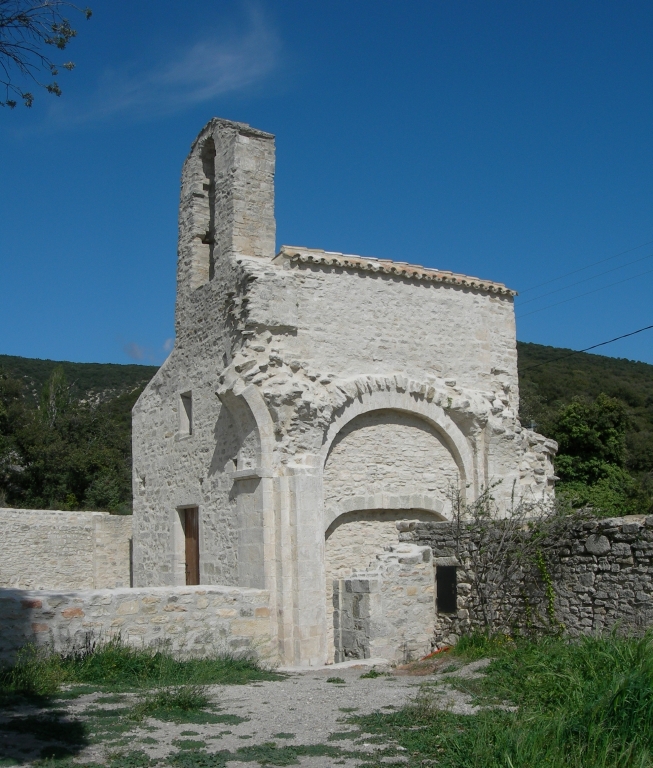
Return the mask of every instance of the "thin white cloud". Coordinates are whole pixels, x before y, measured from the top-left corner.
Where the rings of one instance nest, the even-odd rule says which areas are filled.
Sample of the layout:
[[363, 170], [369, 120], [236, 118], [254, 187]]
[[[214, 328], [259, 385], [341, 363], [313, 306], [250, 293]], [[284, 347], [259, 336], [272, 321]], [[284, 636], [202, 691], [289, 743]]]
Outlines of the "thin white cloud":
[[145, 358], [147, 353], [145, 348], [135, 342], [129, 342], [123, 346], [123, 350], [127, 356], [133, 360], [137, 361], [141, 361]]
[[53, 105], [52, 117], [63, 122], [84, 122], [109, 118], [113, 116], [141, 118], [171, 114], [199, 104], [209, 102], [223, 95], [244, 90], [262, 81], [276, 67], [280, 46], [278, 38], [257, 7], [250, 4], [247, 15], [248, 19], [245, 32], [229, 35], [207, 34], [187, 47], [179, 49], [139, 70], [132, 67], [130, 72], [107, 71], [102, 77], [96, 92], [85, 109], [76, 114], [69, 108], [64, 110], [60, 104]]
[[167, 353], [171, 352], [174, 346], [174, 338], [170, 338], [166, 339], [163, 345], [163, 350]]

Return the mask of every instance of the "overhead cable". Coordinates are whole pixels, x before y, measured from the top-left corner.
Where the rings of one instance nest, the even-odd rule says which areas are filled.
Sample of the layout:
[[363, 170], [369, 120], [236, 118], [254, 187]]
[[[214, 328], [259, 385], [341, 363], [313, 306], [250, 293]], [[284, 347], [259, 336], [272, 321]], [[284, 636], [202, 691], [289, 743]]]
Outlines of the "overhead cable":
[[650, 270], [609, 284], [578, 295], [532, 311], [522, 315], [518, 315], [517, 318], [520, 319], [528, 316], [551, 308], [577, 299], [626, 282], [651, 273], [653, 270]]
[[550, 363], [564, 359], [614, 342], [640, 333], [647, 330], [653, 329], [653, 325], [650, 325], [637, 330], [591, 346], [581, 350], [573, 351], [567, 354], [521, 369], [520, 372], [523, 372], [546, 365]]
[[562, 287], [523, 302], [519, 301], [519, 306], [536, 301], [545, 297], [559, 292], [596, 278], [621, 269], [652, 257], [653, 253], [651, 253], [645, 256], [610, 269], [587, 278], [585, 278], [572, 284]]
[[626, 250], [614, 255], [569, 272], [544, 282], [519, 291], [522, 294], [528, 292], [537, 288], [545, 286], [569, 276], [576, 274], [590, 268], [601, 264], [650, 244], [653, 243], [653, 240], [652, 240]]

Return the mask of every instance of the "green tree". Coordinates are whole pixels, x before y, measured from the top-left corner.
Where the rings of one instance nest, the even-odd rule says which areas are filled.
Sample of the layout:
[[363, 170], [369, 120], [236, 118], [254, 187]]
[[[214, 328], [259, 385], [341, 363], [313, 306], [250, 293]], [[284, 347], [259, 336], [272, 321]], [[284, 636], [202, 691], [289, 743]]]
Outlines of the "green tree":
[[626, 436], [630, 423], [624, 404], [619, 400], [600, 393], [593, 402], [575, 397], [570, 404], [562, 408], [547, 427], [546, 433], [558, 441], [559, 451], [555, 461], [556, 471], [562, 482], [557, 486], [559, 494], [569, 499], [575, 507], [589, 506], [608, 515], [622, 515], [648, 512], [651, 506], [651, 497], [625, 468], [627, 456]]
[[[77, 33], [63, 13], [68, 9], [82, 13], [88, 20], [92, 14], [90, 9], [82, 9], [64, 0], [0, 0], [0, 83], [4, 88], [4, 100], [0, 100], [0, 106], [15, 107], [20, 98], [26, 107], [31, 107], [34, 100], [34, 94], [19, 83], [27, 80], [51, 94], [61, 96], [61, 89], [56, 79], [60, 69], [71, 70], [76, 66], [70, 61], [58, 63], [49, 56], [49, 46], [63, 52]], [[46, 82], [40, 79], [40, 73], [48, 73], [50, 80]]]
[[17, 392], [15, 385], [4, 379], [4, 398], [0, 402], [13, 404], [13, 411], [5, 405], [6, 417], [0, 420], [4, 460], [1, 465], [4, 469], [0, 479], [0, 489], [8, 503], [19, 507], [69, 509], [95, 509], [127, 514], [131, 508], [131, 471], [130, 412], [140, 390], [97, 404], [76, 400], [71, 394], [71, 389], [62, 368], [57, 367], [41, 390], [38, 407], [27, 405]]

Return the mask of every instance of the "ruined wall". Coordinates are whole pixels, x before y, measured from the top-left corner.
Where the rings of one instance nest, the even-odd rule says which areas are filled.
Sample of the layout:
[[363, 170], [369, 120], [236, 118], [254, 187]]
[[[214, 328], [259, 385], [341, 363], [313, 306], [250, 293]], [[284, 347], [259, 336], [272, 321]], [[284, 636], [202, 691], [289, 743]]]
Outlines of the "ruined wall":
[[[537, 568], [526, 564], [521, 574], [507, 585], [503, 599], [504, 616], [511, 615], [503, 624], [505, 630], [540, 631], [561, 630], [572, 635], [604, 632], [615, 628], [624, 633], [639, 633], [653, 626], [653, 517], [630, 516], [619, 518], [578, 520], [571, 518], [567, 526], [556, 528], [555, 539], [543, 541], [541, 547], [555, 594], [552, 617], [542, 577]], [[435, 640], [439, 645], [453, 642], [463, 633], [483, 627], [474, 584], [474, 574], [470, 567], [469, 546], [475, 546], [473, 530], [459, 535], [451, 523], [418, 523], [404, 525], [400, 540], [431, 546], [436, 565], [458, 563], [458, 611], [454, 614], [436, 616]], [[501, 616], [496, 627], [502, 628]]]
[[406, 544], [394, 545], [378, 555], [368, 570], [357, 571], [349, 577], [336, 580], [334, 584], [334, 611], [335, 661], [339, 662], [359, 658], [383, 658], [396, 663], [405, 663], [422, 657], [430, 652], [435, 618], [433, 565], [430, 548]]
[[418, 510], [366, 510], [358, 512], [346, 514], [339, 518], [327, 532], [325, 548], [328, 664], [334, 660], [333, 585], [335, 580], [348, 578], [356, 571], [363, 571], [374, 566], [377, 561], [377, 557], [398, 543], [397, 521], [407, 518], [426, 522], [434, 520], [434, 514]]
[[0, 560], [0, 587], [23, 589], [72, 589], [129, 587], [131, 574], [130, 551], [132, 532], [132, 516], [113, 516], [105, 512], [78, 512], [17, 509], [0, 509], [0, 527], [2, 531], [2, 556]]
[[265, 660], [274, 661], [274, 650], [270, 645], [269, 593], [260, 590], [219, 587], [164, 588], [63, 591], [41, 591], [1, 590], [0, 595], [0, 661], [11, 660], [18, 649], [27, 643], [47, 645], [56, 651], [68, 652], [76, 648], [83, 648], [87, 641], [104, 641], [119, 636], [123, 642], [138, 647], [156, 646], [163, 643], [172, 651], [187, 656], [205, 656], [223, 652], [232, 653], [250, 652]]
[[[274, 206], [274, 137], [247, 125], [215, 119], [199, 134], [183, 167], [180, 196], [175, 349], [142, 394], [133, 410], [133, 475], [135, 528], [134, 575], [136, 585], [179, 585], [184, 569], [180, 567], [178, 507], [198, 505], [200, 513], [200, 575], [201, 583], [239, 585], [239, 536], [245, 526], [239, 522], [232, 475], [242, 438], [240, 427], [216, 394], [218, 374], [232, 362], [232, 353], [242, 342], [241, 319], [249, 277], [238, 264], [238, 255], [273, 258], [275, 235]], [[181, 430], [180, 395], [191, 393], [194, 425], [190, 436]]]

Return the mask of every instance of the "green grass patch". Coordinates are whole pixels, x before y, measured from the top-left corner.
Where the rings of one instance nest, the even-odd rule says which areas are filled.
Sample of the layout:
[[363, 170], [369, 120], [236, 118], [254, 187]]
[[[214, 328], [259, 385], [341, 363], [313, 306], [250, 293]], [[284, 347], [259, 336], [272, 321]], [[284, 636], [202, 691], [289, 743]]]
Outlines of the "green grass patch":
[[649, 635], [640, 639], [608, 637], [575, 639], [547, 638], [537, 641], [473, 638], [460, 651], [461, 656], [480, 658], [482, 646], [494, 657], [479, 685], [478, 692], [487, 702], [501, 700], [517, 705], [516, 711], [508, 711], [494, 706], [486, 707], [474, 715], [458, 715], [438, 709], [427, 685], [413, 705], [391, 714], [378, 713], [352, 719], [366, 731], [394, 739], [414, 756], [435, 761], [440, 768], [566, 768], [571, 765], [586, 768], [648, 768], [653, 765], [653, 637]]
[[339, 677], [330, 677], [325, 681], [328, 683], [344, 685], [345, 684], [345, 680]]
[[[0, 703], [6, 706], [27, 701], [45, 706], [56, 694], [58, 698], [70, 698], [99, 689], [117, 692], [145, 688], [156, 688], [169, 686], [224, 684], [244, 684], [256, 680], [280, 680], [282, 676], [261, 667], [254, 659], [224, 654], [202, 659], [182, 659], [164, 649], [148, 648], [139, 649], [126, 646], [118, 638], [104, 643], [98, 643], [70, 654], [59, 654], [27, 645], [20, 653], [15, 663], [0, 669]], [[72, 686], [67, 690], [61, 691], [62, 686]]]
[[284, 739], [291, 739], [295, 738], [295, 734], [291, 733], [280, 732], [280, 733], [273, 734], [274, 739], [275, 738]]

